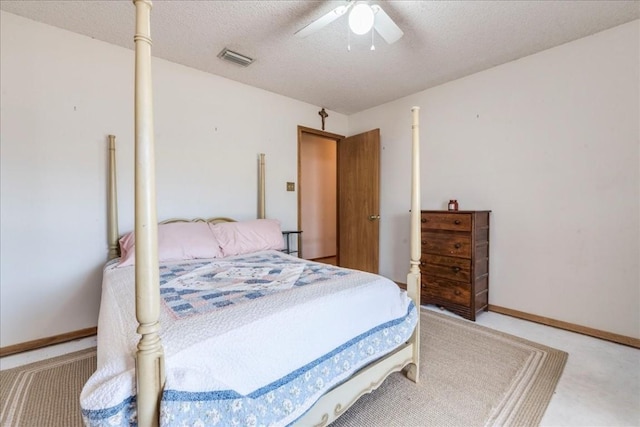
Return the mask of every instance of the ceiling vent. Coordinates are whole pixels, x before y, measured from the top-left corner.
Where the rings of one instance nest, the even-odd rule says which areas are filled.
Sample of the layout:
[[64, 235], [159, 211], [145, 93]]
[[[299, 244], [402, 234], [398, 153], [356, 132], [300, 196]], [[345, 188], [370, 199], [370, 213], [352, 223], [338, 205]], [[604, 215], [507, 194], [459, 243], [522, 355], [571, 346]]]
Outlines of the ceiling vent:
[[219, 58], [226, 60], [241, 66], [245, 67], [251, 64], [254, 60], [251, 58], [246, 56], [230, 50], [225, 47], [218, 55]]

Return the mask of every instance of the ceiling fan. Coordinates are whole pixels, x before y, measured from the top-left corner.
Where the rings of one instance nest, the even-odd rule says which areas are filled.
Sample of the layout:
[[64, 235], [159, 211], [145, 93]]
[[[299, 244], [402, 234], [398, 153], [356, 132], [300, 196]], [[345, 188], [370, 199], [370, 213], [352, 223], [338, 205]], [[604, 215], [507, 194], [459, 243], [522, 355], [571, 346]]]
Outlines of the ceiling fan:
[[381, 7], [377, 4], [371, 5], [366, 1], [347, 0], [345, 4], [337, 7], [296, 32], [295, 35], [301, 37], [305, 37], [319, 30], [349, 12], [349, 28], [356, 34], [360, 35], [365, 34], [374, 29], [388, 44], [392, 44], [401, 38], [404, 33], [393, 21]]

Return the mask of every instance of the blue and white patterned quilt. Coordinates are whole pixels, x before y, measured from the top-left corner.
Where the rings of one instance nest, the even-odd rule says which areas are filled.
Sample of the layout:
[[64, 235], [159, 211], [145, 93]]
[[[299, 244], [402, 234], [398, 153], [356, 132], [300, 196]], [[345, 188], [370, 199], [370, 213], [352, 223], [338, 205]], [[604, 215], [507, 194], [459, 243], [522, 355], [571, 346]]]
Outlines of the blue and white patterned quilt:
[[[294, 423], [326, 392], [347, 379], [360, 368], [390, 352], [409, 338], [417, 321], [417, 310], [408, 297], [392, 282], [380, 276], [302, 260], [276, 251], [268, 251], [244, 256], [164, 264], [160, 270], [162, 340], [165, 352], [166, 381], [161, 403], [161, 426], [284, 426]], [[92, 426], [136, 425], [134, 359], [138, 337], [135, 332], [133, 268], [109, 265], [105, 268], [98, 340], [98, 369], [86, 384], [80, 397], [84, 422]]]
[[293, 288], [335, 279], [354, 272], [325, 264], [296, 262], [284, 258], [277, 251], [258, 255], [242, 256], [235, 257], [232, 261], [223, 260], [208, 262], [165, 264], [160, 267], [160, 284], [162, 300], [177, 317], [182, 317], [206, 313], [219, 308], [252, 300]]

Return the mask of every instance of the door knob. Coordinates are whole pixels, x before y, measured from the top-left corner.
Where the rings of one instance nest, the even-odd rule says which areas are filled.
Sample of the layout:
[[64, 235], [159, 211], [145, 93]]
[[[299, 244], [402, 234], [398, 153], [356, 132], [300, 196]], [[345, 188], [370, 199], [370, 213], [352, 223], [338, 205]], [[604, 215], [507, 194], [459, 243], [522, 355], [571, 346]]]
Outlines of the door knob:
[[380, 216], [378, 215], [371, 215], [367, 218], [371, 221], [378, 220], [380, 219]]

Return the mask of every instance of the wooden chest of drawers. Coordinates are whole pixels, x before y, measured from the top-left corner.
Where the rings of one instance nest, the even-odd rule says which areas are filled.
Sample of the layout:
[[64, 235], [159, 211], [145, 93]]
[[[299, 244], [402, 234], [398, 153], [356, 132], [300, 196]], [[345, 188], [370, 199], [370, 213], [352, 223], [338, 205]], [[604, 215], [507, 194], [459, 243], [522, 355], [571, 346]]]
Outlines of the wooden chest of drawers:
[[432, 211], [426, 210], [421, 212], [421, 303], [441, 306], [474, 322], [477, 313], [488, 308], [489, 274], [489, 219], [490, 211]]

